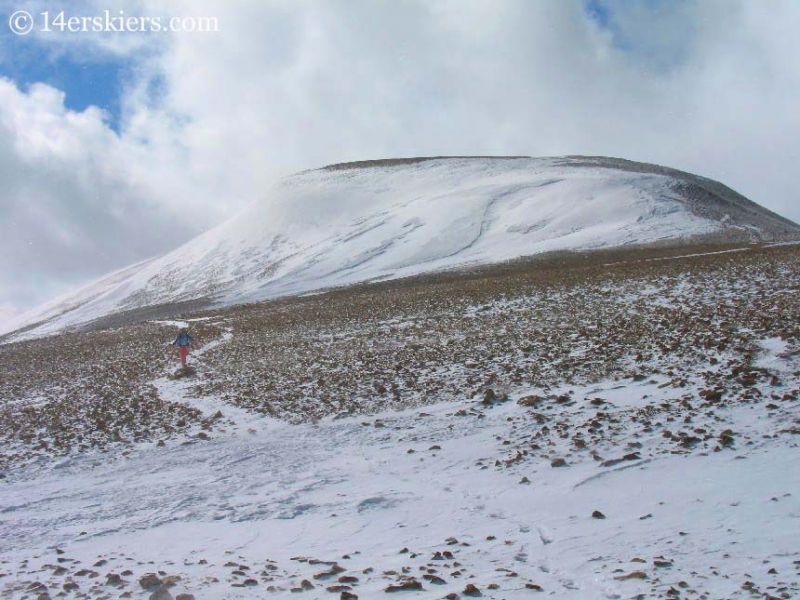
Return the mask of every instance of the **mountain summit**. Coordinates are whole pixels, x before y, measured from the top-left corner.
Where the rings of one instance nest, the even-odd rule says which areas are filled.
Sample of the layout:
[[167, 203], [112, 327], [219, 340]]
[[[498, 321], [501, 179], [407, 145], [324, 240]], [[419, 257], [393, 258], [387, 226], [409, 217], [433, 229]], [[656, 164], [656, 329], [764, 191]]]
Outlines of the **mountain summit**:
[[572, 156], [549, 158], [505, 157], [440, 157], [378, 160], [338, 164], [289, 176], [276, 184], [264, 197], [228, 221], [163, 256], [117, 271], [83, 288], [29, 312], [6, 324], [6, 332], [25, 329], [27, 335], [40, 335], [83, 325], [105, 316], [132, 311], [144, 318], [152, 308], [166, 305], [199, 306], [236, 304], [362, 282], [398, 278], [428, 272], [494, 263], [549, 251], [703, 241], [768, 241], [800, 238], [800, 226], [758, 205], [716, 181], [669, 168], [613, 158]]

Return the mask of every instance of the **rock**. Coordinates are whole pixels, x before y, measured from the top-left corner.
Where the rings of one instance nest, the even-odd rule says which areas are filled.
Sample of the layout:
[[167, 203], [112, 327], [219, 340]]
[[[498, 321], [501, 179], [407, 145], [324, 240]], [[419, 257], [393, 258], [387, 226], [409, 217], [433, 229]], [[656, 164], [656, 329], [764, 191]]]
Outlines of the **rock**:
[[181, 581], [181, 577], [176, 575], [170, 575], [162, 577], [162, 585], [169, 588], [174, 586]]
[[734, 442], [734, 432], [730, 429], [725, 429], [719, 436], [719, 444], [724, 447], [729, 447], [733, 446]]
[[640, 460], [641, 456], [637, 452], [633, 452], [625, 455], [620, 458], [604, 460], [600, 465], [604, 467], [609, 467], [614, 466], [621, 463], [625, 461], [629, 461]]
[[343, 591], [340, 596], [340, 600], [358, 600], [358, 596], [355, 594], [347, 591]]
[[592, 517], [596, 519], [604, 519], [606, 518], [604, 514], [598, 510], [594, 510], [592, 514]]
[[124, 584], [123, 580], [119, 574], [109, 573], [107, 577], [106, 585], [116, 586], [120, 586]]
[[481, 590], [473, 584], [467, 584], [462, 593], [462, 595], [472, 597], [481, 597], [482, 595]]
[[323, 580], [331, 578], [347, 570], [338, 565], [334, 564], [328, 571], [322, 572], [314, 575], [313, 578], [319, 580]]
[[708, 402], [719, 402], [723, 395], [725, 389], [716, 388], [714, 389], [701, 390], [698, 394], [702, 397]]
[[506, 401], [508, 398], [505, 394], [502, 398], [498, 396], [493, 389], [485, 389], [484, 396], [482, 402], [483, 405], [489, 406], [497, 403]]
[[615, 577], [614, 579], [622, 581], [628, 580], [635, 579], [643, 580], [648, 578], [647, 574], [641, 571], [634, 571], [625, 575]]
[[195, 596], [193, 594], [187, 593], [180, 593], [182, 594], [178, 594], [175, 598], [175, 600], [195, 600]]
[[541, 402], [545, 400], [545, 398], [541, 396], [535, 395], [529, 395], [519, 399], [517, 402], [518, 405], [525, 407], [535, 407]]
[[680, 445], [685, 448], [692, 448], [698, 443], [702, 441], [699, 437], [693, 436], [687, 436], [681, 438]]
[[568, 464], [564, 458], [556, 458], [551, 461], [551, 467], [556, 468], [562, 467], [566, 467], [569, 465]]
[[445, 580], [435, 575], [431, 574], [426, 574], [422, 577], [430, 583], [436, 585], [442, 585], [447, 584]]
[[412, 578], [395, 585], [391, 585], [384, 589], [385, 593], [390, 593], [404, 591], [416, 591], [423, 590], [423, 587], [421, 583], [415, 579]]
[[528, 589], [535, 591], [540, 592], [544, 591], [542, 587], [540, 585], [533, 583], [526, 583], [525, 588]]
[[161, 587], [149, 596], [149, 600], [175, 600], [167, 588]]
[[522, 484], [529, 484], [531, 483], [529, 479], [525, 476], [523, 476], [519, 483]]
[[155, 573], [149, 573], [140, 578], [139, 583], [143, 589], [148, 590], [158, 587], [162, 586], [162, 581]]
[[654, 560], [653, 563], [655, 567], [660, 568], [671, 568], [674, 564], [670, 561], [666, 560]]

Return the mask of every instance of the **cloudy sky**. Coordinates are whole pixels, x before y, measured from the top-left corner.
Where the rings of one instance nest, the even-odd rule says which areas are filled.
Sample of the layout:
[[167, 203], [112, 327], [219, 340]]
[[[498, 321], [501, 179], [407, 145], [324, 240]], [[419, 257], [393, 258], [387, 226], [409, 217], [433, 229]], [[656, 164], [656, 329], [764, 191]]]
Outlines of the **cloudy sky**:
[[[334, 162], [371, 158], [426, 155], [517, 154], [540, 156], [571, 154], [608, 155], [668, 165], [718, 179], [773, 210], [800, 222], [797, 168], [800, 155], [800, 3], [795, 0], [474, 0], [84, 1], [60, 3], [25, 0], [0, 0], [0, 318], [33, 306], [107, 272], [173, 248], [263, 196], [270, 183], [289, 173]], [[118, 17], [159, 20], [160, 31], [92, 31], [96, 26], [120, 29]], [[173, 24], [178, 29], [217, 28], [216, 32], [168, 31]]]

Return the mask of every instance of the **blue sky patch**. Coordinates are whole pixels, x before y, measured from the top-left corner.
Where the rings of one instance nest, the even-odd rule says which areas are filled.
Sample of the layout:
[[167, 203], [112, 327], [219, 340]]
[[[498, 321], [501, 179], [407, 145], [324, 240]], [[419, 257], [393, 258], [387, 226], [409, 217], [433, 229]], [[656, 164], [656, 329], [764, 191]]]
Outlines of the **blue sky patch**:
[[610, 13], [608, 7], [604, 5], [601, 0], [587, 0], [585, 3], [585, 9], [588, 15], [601, 26], [606, 28], [610, 26]]
[[125, 60], [104, 58], [82, 61], [76, 61], [74, 56], [65, 54], [55, 55], [45, 46], [30, 38], [7, 39], [10, 59], [0, 61], [0, 75], [15, 81], [20, 88], [25, 90], [34, 83], [44, 83], [65, 92], [65, 106], [71, 110], [81, 112], [91, 105], [97, 106], [107, 112], [109, 125], [114, 131], [119, 132], [121, 106], [122, 78], [128, 66]]
[[634, 49], [633, 44], [627, 37], [624, 32], [615, 22], [613, 15], [613, 11], [604, 0], [585, 0], [584, 7], [586, 14], [601, 27], [611, 33], [614, 45], [622, 50], [631, 51]]

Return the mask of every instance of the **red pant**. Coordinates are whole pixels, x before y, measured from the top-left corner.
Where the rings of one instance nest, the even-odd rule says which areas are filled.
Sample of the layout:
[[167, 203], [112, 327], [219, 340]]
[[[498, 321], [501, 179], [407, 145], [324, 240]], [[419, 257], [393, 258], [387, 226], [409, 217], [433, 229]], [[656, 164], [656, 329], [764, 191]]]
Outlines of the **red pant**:
[[180, 358], [182, 365], [186, 366], [187, 362], [187, 358], [189, 350], [189, 346], [180, 346], [179, 348], [180, 354]]

